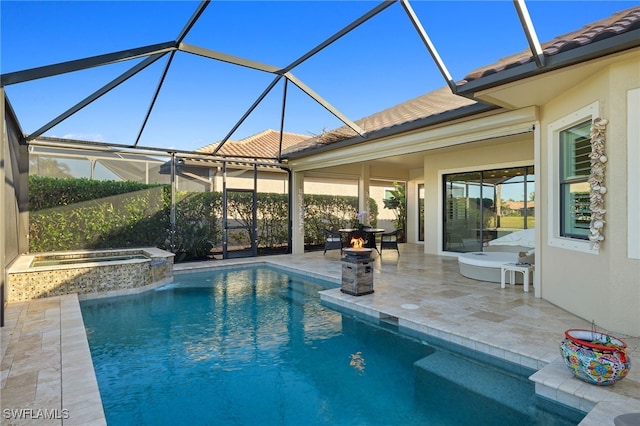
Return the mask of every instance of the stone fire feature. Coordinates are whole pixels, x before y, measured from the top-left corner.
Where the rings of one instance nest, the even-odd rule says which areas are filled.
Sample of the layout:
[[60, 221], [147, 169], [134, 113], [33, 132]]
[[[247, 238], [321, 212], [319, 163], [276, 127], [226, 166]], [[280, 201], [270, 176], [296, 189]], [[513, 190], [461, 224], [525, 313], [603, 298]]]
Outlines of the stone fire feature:
[[369, 294], [373, 293], [373, 267], [371, 263], [371, 255], [372, 249], [368, 248], [348, 248], [343, 250], [345, 255], [342, 259], [342, 282], [341, 291], [344, 293], [357, 296]]

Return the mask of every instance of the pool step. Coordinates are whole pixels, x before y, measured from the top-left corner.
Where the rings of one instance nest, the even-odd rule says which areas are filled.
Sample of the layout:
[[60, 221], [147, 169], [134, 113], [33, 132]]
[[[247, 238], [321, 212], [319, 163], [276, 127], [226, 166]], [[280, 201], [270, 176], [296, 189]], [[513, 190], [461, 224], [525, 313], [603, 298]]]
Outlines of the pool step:
[[283, 297], [292, 301], [296, 303], [306, 303], [312, 294], [307, 287], [301, 285], [293, 284], [283, 289], [279, 290]]
[[389, 330], [396, 331], [398, 330], [399, 326], [399, 321], [398, 317], [390, 315], [384, 314], [381, 312], [379, 315], [379, 325], [384, 328]]
[[526, 378], [517, 376], [485, 364], [480, 364], [469, 358], [445, 351], [438, 350], [431, 355], [421, 359], [414, 363], [417, 385], [422, 385], [426, 388], [434, 389], [434, 397], [446, 387], [458, 387], [472, 392], [477, 398], [470, 396], [461, 390], [456, 391], [461, 395], [465, 395], [466, 403], [482, 406], [485, 398], [497, 402], [519, 413], [526, 413], [527, 409], [535, 400], [534, 385]]

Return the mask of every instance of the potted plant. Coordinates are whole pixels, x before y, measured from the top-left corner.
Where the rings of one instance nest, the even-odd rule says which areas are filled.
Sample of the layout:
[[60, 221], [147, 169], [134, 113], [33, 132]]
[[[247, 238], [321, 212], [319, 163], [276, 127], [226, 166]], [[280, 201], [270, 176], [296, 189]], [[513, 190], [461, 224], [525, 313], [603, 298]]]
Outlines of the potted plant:
[[356, 214], [353, 227], [357, 228], [360, 230], [364, 229], [367, 215], [367, 211], [361, 211]]
[[623, 378], [628, 374], [631, 364], [630, 360], [626, 353], [626, 343], [616, 337], [593, 330], [570, 329], [565, 331], [565, 337], [560, 346], [561, 354], [568, 368], [573, 371], [574, 375], [579, 379], [592, 384], [601, 385], [610, 385]]
[[397, 236], [399, 241], [404, 241], [404, 230], [406, 230], [406, 186], [395, 181], [393, 184], [395, 189], [389, 192], [389, 198], [383, 199], [384, 207], [393, 211], [395, 215], [394, 225], [395, 229], [402, 230], [402, 235]]

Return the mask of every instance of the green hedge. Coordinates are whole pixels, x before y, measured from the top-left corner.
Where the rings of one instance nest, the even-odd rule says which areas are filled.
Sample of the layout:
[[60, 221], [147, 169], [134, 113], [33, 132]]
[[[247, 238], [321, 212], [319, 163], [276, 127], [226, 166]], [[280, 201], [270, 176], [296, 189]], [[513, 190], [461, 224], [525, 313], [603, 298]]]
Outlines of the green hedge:
[[163, 187], [163, 185], [155, 184], [150, 185], [129, 181], [105, 181], [91, 180], [84, 178], [54, 178], [31, 175], [29, 179], [30, 191], [29, 195], [30, 209], [32, 212], [56, 207], [70, 205], [82, 202], [110, 197], [121, 194], [126, 194], [151, 188]]
[[[319, 195], [305, 195], [304, 202], [305, 243], [309, 245], [314, 245], [323, 244], [324, 239], [323, 228], [334, 230], [342, 228], [355, 226], [357, 224], [356, 217], [358, 210], [358, 198], [353, 196]], [[368, 211], [371, 225], [375, 227], [377, 224], [378, 209], [376, 201], [370, 198]]]
[[[64, 179], [30, 176], [30, 252], [151, 246], [171, 250], [172, 232], [170, 224], [170, 187], [166, 185], [146, 185], [133, 182], [93, 181], [85, 179]], [[204, 258], [214, 250], [221, 250], [223, 226], [222, 194], [218, 192], [177, 192], [176, 197], [176, 227], [173, 235], [174, 251], [178, 254], [177, 261]], [[305, 243], [310, 246], [322, 245], [323, 239], [322, 228], [338, 228], [352, 226], [357, 212], [357, 197], [341, 196], [304, 195]], [[257, 193], [257, 247], [266, 250], [286, 247], [288, 243], [288, 194]], [[234, 224], [250, 227], [251, 213], [251, 193], [229, 193], [228, 215], [235, 220]], [[229, 234], [240, 245], [250, 242], [248, 232], [244, 230], [235, 230]], [[369, 201], [369, 215], [372, 225], [376, 225], [378, 209], [374, 200]]]
[[169, 227], [164, 198], [165, 187], [157, 185], [144, 185], [133, 182], [92, 181], [85, 179], [61, 179], [32, 176], [30, 180], [30, 212], [29, 225], [30, 251], [37, 252], [94, 248], [108, 248], [156, 246], [165, 239]]

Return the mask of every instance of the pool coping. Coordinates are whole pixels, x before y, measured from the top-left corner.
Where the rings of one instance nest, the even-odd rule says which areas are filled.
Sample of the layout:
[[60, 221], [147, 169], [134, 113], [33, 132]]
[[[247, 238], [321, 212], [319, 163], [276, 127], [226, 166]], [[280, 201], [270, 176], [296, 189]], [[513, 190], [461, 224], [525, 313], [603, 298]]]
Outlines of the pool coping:
[[[32, 254], [24, 254], [17, 257], [7, 269], [7, 274], [11, 274], [29, 272], [44, 269], [58, 270], [78, 267], [77, 264], [50, 265], [48, 266], [31, 266], [35, 258], [49, 256], [65, 256], [69, 257], [89, 254], [94, 255], [98, 255], [102, 253], [107, 254], [115, 252], [119, 252], [133, 254], [143, 253], [148, 259], [135, 259], [121, 260], [118, 262], [135, 263], [147, 262], [151, 259], [159, 257], [166, 257], [168, 252], [154, 247], [144, 247], [136, 249], [129, 248], [115, 249], [86, 250], [64, 251], [60, 251]], [[81, 267], [99, 265], [103, 263], [87, 261], [81, 264]], [[91, 256], [95, 258], [101, 256]]]
[[11, 393], [2, 397], [2, 417], [12, 425], [32, 424], [36, 422], [83, 426], [106, 425], [106, 421], [78, 298], [76, 294], [11, 303], [7, 305], [5, 325], [2, 329], [2, 394], [8, 389]]
[[64, 424], [92, 425], [106, 424], [106, 420], [87, 338], [79, 301], [77, 295], [61, 296], [61, 305], [60, 309], [61, 315], [61, 350], [62, 408], [69, 410], [70, 418], [63, 421]]

